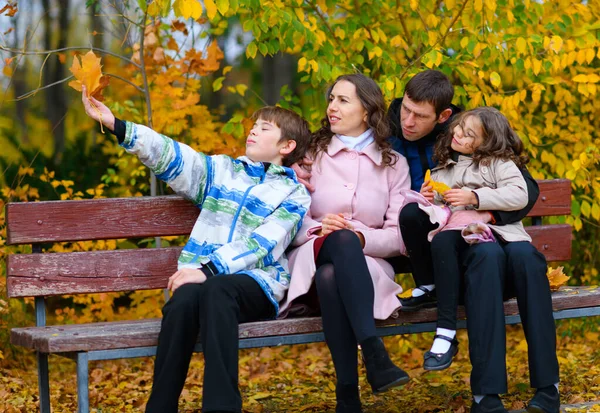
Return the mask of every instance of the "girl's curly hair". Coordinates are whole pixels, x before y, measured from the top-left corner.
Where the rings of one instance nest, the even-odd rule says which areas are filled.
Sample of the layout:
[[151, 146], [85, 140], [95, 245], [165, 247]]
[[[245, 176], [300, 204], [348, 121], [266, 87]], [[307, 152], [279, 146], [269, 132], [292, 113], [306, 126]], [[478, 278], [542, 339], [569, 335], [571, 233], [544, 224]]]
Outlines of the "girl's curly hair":
[[447, 131], [437, 142], [434, 149], [434, 160], [441, 165], [451, 158], [452, 151], [451, 146], [454, 128], [463, 125], [466, 118], [470, 116], [476, 116], [481, 122], [483, 133], [483, 141], [481, 145], [475, 149], [473, 156], [473, 160], [476, 165], [489, 163], [494, 158], [499, 158], [505, 160], [512, 160], [520, 169], [528, 163], [529, 159], [527, 155], [523, 153], [524, 147], [521, 140], [511, 127], [506, 117], [498, 110], [492, 107], [480, 107], [475, 109], [458, 114], [452, 121]]
[[[388, 140], [390, 133], [389, 123], [386, 114], [386, 107], [383, 95], [379, 87], [374, 80], [361, 74], [347, 74], [338, 77], [335, 81], [329, 88], [327, 92], [327, 98], [328, 100], [334, 86], [340, 81], [344, 80], [353, 84], [356, 88], [357, 95], [362, 105], [367, 112], [367, 126], [372, 129], [375, 142], [382, 153], [382, 161], [383, 165], [388, 166], [394, 165], [398, 158], [392, 152], [391, 146]], [[327, 114], [321, 121], [321, 128], [313, 133], [309, 148], [309, 152], [315, 160], [318, 155], [326, 151], [329, 144], [334, 134], [331, 130], [331, 126]]]

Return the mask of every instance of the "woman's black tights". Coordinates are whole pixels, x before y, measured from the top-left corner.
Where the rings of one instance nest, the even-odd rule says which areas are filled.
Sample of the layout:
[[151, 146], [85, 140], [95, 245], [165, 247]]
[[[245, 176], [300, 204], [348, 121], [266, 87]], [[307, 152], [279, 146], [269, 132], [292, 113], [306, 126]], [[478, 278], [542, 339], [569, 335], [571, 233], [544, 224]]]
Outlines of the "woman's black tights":
[[325, 339], [330, 350], [336, 371], [338, 385], [358, 385], [357, 344], [376, 335], [373, 311], [374, 297], [374, 289], [373, 284], [359, 238], [352, 230], [339, 230], [330, 234], [324, 242], [320, 250], [316, 261], [317, 269], [315, 277], [315, 281], [321, 309]]

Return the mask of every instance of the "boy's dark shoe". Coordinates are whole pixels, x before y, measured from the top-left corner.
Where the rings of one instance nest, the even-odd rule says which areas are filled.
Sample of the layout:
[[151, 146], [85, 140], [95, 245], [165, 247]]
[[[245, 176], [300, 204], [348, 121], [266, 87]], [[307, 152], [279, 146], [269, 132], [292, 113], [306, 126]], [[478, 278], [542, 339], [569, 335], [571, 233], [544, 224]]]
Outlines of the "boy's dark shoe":
[[471, 408], [470, 413], [509, 413], [504, 407], [500, 398], [498, 395], [486, 395], [478, 404], [474, 400]]
[[367, 379], [372, 388], [373, 393], [377, 394], [398, 386], [406, 384], [410, 379], [409, 375], [404, 371], [398, 367], [391, 361], [382, 341], [379, 337], [370, 337], [361, 343], [363, 359], [367, 372]]
[[415, 311], [422, 308], [429, 308], [437, 306], [436, 290], [430, 291], [426, 288], [420, 285], [417, 289], [418, 289], [424, 292], [424, 294], [418, 297], [400, 298], [402, 306], [400, 310], [403, 311]]
[[361, 406], [361, 404], [358, 386], [357, 384], [353, 385], [338, 385], [336, 388], [336, 397], [337, 403], [335, 413], [363, 413]]
[[555, 386], [551, 385], [546, 387], [537, 389], [537, 391], [527, 407], [527, 413], [560, 413], [560, 398], [559, 393]]

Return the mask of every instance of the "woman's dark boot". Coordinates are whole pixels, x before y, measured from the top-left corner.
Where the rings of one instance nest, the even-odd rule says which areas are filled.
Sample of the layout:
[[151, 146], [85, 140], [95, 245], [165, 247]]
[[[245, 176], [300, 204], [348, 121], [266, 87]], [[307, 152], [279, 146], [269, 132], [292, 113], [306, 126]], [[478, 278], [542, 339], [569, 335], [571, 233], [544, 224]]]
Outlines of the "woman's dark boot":
[[378, 337], [373, 336], [365, 340], [361, 344], [362, 353], [367, 372], [367, 379], [371, 386], [374, 393], [380, 393], [392, 388], [406, 384], [410, 378], [408, 374], [397, 366], [393, 364], [385, 348], [382, 340]]
[[336, 409], [336, 413], [363, 413], [360, 400], [359, 389], [357, 384], [351, 385], [342, 385], [338, 384], [336, 388], [336, 396], [337, 402]]

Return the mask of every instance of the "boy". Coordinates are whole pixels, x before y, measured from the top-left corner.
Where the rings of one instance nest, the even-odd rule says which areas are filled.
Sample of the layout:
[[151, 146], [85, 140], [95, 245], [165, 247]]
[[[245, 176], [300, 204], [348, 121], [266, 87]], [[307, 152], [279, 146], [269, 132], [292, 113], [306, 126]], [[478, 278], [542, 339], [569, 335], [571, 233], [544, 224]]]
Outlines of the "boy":
[[253, 115], [255, 123], [246, 141], [246, 155], [235, 160], [225, 155], [207, 156], [155, 132], [147, 127], [116, 119], [107, 107], [93, 98], [88, 98], [84, 88], [83, 101], [87, 114], [107, 127], [118, 139], [121, 146], [135, 155], [178, 194], [194, 202], [202, 210], [178, 261], [178, 271], [169, 278], [168, 285], [173, 295], [164, 308], [155, 364], [153, 388], [145, 412], [177, 413], [178, 399], [183, 388], [193, 350], [199, 333], [205, 359], [205, 377], [203, 389], [203, 412], [241, 412], [242, 404], [238, 384], [238, 323], [274, 318], [289, 284], [290, 276], [284, 251], [294, 237], [310, 204], [310, 197], [304, 186], [298, 183], [295, 173], [287, 167], [303, 157], [310, 139], [310, 132], [306, 121], [291, 111], [276, 107], [264, 107]]

